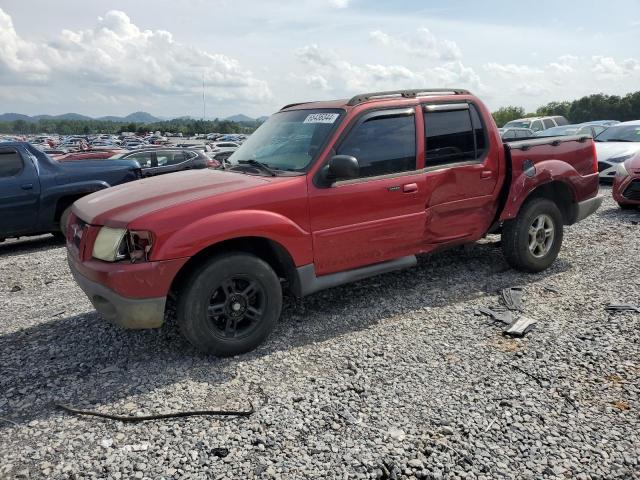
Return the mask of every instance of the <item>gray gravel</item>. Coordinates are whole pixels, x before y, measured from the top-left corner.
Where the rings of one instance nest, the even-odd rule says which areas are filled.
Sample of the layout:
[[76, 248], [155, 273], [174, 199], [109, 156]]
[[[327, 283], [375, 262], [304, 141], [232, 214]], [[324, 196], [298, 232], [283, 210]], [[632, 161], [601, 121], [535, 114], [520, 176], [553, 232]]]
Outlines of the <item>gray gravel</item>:
[[[608, 198], [597, 215], [568, 229], [560, 258], [549, 271], [530, 276], [510, 270], [491, 241], [420, 259], [419, 267], [319, 293], [300, 302], [287, 301], [281, 322], [269, 340], [255, 352], [231, 359], [219, 359], [195, 353], [171, 324], [158, 331], [124, 332], [103, 322], [68, 275], [64, 249], [48, 237], [0, 244], [0, 478], [341, 478], [566, 478], [589, 479], [640, 478], [640, 314], [604, 312], [607, 303], [640, 303], [640, 224], [640, 212], [621, 212], [603, 189]], [[133, 424], [70, 415], [54, 408], [54, 401], [121, 414], [146, 414], [184, 409], [243, 408], [252, 400], [257, 412], [249, 418], [194, 417]], [[539, 323], [524, 339], [503, 338], [500, 326], [473, 312], [475, 307], [497, 305], [501, 288], [513, 286], [524, 288], [525, 314]], [[226, 458], [215, 455], [219, 446], [230, 449]]]

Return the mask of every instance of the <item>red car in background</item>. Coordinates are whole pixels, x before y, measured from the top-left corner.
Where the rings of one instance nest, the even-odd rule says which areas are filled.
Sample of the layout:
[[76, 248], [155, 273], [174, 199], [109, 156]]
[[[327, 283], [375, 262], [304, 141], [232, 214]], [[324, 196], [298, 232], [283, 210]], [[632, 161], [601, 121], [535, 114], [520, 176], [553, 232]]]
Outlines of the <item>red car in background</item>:
[[51, 155], [54, 159], [60, 162], [74, 161], [83, 160], [96, 160], [107, 159], [117, 154], [126, 151], [121, 149], [113, 149], [111, 150], [103, 150], [87, 151], [71, 152], [59, 155]]
[[640, 153], [622, 163], [618, 164], [616, 173], [614, 178], [613, 191], [613, 197], [622, 209], [633, 209], [640, 206]]

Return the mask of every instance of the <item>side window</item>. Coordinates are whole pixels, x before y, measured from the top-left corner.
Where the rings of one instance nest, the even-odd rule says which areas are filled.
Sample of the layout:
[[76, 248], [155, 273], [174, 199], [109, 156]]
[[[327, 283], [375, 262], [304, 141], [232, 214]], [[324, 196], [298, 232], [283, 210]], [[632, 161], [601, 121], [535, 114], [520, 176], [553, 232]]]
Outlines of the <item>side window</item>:
[[426, 159], [425, 166], [427, 167], [444, 164], [474, 160], [476, 158], [474, 134], [472, 127], [470, 109], [462, 110], [425, 111]]
[[23, 162], [21, 156], [17, 152], [13, 151], [4, 150], [0, 150], [0, 178], [5, 177], [13, 177], [18, 175], [22, 171], [23, 167]]
[[512, 130], [508, 130], [503, 134], [502, 138], [506, 140], [515, 138], [517, 135], [517, 131]]
[[476, 153], [475, 158], [479, 159], [486, 153], [488, 144], [485, 129], [481, 120], [481, 118], [474, 104], [470, 104], [470, 109], [472, 124], [474, 131], [476, 146]]
[[139, 163], [142, 168], [147, 168], [151, 166], [152, 157], [151, 152], [142, 152], [140, 153], [136, 153], [126, 157], [124, 157], [128, 160], [135, 160]]
[[356, 126], [339, 148], [338, 155], [351, 155], [358, 159], [361, 178], [414, 170], [416, 169], [416, 150], [415, 119], [414, 115], [398, 115], [385, 117], [380, 116], [371, 118]]
[[537, 120], [533, 122], [531, 126], [531, 129], [535, 132], [543, 130], [542, 122], [539, 120]]
[[556, 126], [554, 121], [551, 119], [543, 119], [544, 128], [547, 129], [552, 128], [555, 126]]
[[185, 161], [185, 157], [183, 152], [179, 151], [168, 151], [164, 152], [156, 152], [157, 158], [158, 167], [174, 165], [181, 163]]

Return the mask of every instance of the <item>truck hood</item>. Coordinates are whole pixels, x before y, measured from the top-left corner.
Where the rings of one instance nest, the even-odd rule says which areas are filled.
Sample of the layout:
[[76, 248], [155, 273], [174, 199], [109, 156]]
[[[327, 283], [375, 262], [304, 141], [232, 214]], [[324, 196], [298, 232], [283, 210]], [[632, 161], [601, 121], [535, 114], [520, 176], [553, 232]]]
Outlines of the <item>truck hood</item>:
[[631, 143], [627, 142], [595, 142], [598, 161], [607, 161], [612, 158], [620, 157], [633, 154], [640, 151], [640, 142], [635, 142]]
[[61, 184], [79, 182], [90, 179], [102, 179], [107, 180], [120, 179], [119, 175], [109, 175], [119, 173], [134, 172], [140, 169], [140, 164], [134, 160], [84, 160], [75, 162], [56, 162], [56, 183]]
[[124, 227], [132, 221], [144, 215], [169, 207], [227, 193], [249, 189], [270, 183], [272, 178], [217, 170], [206, 169], [181, 172], [158, 176], [121, 185], [83, 197], [74, 204], [74, 213], [84, 221], [96, 225], [107, 225], [115, 227]]

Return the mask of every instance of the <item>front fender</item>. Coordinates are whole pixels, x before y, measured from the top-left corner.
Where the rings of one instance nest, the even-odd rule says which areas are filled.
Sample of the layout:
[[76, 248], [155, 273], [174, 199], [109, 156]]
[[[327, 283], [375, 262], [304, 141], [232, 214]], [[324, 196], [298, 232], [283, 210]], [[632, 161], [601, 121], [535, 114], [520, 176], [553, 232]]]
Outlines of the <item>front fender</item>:
[[516, 217], [523, 203], [535, 189], [545, 184], [558, 181], [569, 187], [574, 202], [576, 198], [576, 190], [582, 190], [582, 185], [586, 185], [592, 181], [590, 176], [582, 177], [569, 162], [551, 159], [542, 161], [534, 165], [535, 170], [533, 174], [531, 169], [527, 169], [523, 171], [522, 165], [513, 165], [511, 185], [510, 185], [505, 205], [500, 216], [501, 221], [512, 219]]
[[313, 260], [312, 238], [310, 234], [288, 218], [273, 212], [257, 210], [244, 210], [219, 213], [201, 219], [187, 226], [175, 231], [166, 239], [162, 239], [157, 247], [153, 249], [151, 259], [156, 260], [186, 257], [190, 257], [210, 246], [228, 240], [245, 237], [259, 237], [268, 239], [278, 243], [287, 250], [296, 266], [310, 264]]
[[62, 198], [71, 196], [76, 197], [84, 196], [97, 191], [111, 187], [106, 181], [95, 180], [97, 181], [78, 182], [60, 185], [45, 185], [41, 193], [41, 204], [43, 207], [41, 210], [41, 219], [47, 224], [53, 224], [54, 220], [58, 201]]

